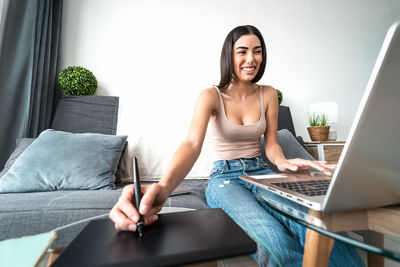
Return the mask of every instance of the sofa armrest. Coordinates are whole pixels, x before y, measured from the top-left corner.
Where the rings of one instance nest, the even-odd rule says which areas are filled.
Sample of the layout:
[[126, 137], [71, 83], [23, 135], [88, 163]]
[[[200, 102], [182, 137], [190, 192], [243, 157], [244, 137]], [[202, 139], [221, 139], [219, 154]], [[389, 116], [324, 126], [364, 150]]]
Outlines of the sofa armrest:
[[290, 109], [289, 107], [280, 105], [279, 107], [278, 114], [278, 130], [285, 129], [289, 130], [293, 135], [294, 136], [296, 136], [296, 132], [295, 131], [293, 122]]
[[289, 107], [280, 105], [279, 107], [278, 118], [278, 130], [286, 129], [290, 131], [292, 134], [303, 147], [304, 148], [305, 148], [305, 144], [303, 139], [301, 136], [297, 136], [296, 138], [296, 133], [294, 127], [293, 120], [291, 114], [290, 108]]

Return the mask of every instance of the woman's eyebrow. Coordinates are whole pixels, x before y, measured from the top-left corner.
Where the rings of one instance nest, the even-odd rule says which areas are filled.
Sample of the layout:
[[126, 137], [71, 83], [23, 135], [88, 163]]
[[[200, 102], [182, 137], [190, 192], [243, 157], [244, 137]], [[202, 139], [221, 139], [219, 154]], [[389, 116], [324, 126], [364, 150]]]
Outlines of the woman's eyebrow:
[[[244, 46], [240, 46], [236, 48], [235, 49], [235, 50], [242, 49], [246, 49], [246, 50], [250, 48]], [[263, 47], [260, 45], [253, 48], [254, 49], [258, 49]]]
[[242, 49], [246, 49], [247, 51], [248, 47], [240, 46], [236, 48], [235, 49], [235, 50]]

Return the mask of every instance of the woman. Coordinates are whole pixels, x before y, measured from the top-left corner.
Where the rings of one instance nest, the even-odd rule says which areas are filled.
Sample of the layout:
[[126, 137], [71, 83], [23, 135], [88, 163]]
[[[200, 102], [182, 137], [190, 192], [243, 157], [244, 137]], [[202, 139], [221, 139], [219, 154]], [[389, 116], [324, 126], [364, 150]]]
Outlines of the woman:
[[[305, 236], [305, 228], [271, 211], [258, 197], [254, 187], [240, 180], [239, 176], [245, 174], [264, 174], [272, 172], [267, 163], [262, 160], [259, 148], [261, 134], [265, 139], [265, 151], [270, 161], [282, 171], [305, 171], [312, 167], [330, 175], [330, 167], [324, 163], [300, 159], [286, 159], [277, 141], [278, 98], [275, 89], [270, 86], [256, 85], [264, 73], [266, 62], [266, 47], [261, 33], [254, 26], [239, 26], [229, 33], [224, 43], [221, 56], [221, 80], [218, 86], [203, 90], [198, 97], [192, 122], [187, 137], [175, 153], [166, 173], [159, 182], [143, 188], [144, 193], [139, 211], [145, 218], [145, 224], [151, 224], [157, 220], [157, 213], [170, 194], [186, 176], [199, 156], [208, 125], [215, 145], [216, 157], [206, 192], [207, 203], [211, 208], [220, 207], [235, 220], [258, 244], [258, 250], [254, 256], [260, 265], [301, 266]], [[114, 222], [117, 229], [135, 231], [139, 215], [132, 204], [133, 186], [125, 187], [119, 200], [110, 213], [110, 217]], [[339, 243], [333, 248], [331, 261], [335, 266], [350, 264], [354, 266], [362, 264], [356, 252]]]

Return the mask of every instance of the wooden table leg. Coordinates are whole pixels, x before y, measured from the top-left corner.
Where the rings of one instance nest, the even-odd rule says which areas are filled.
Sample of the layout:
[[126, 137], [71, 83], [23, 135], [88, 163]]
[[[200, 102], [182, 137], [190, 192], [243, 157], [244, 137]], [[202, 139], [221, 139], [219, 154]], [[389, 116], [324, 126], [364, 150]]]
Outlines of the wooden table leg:
[[[377, 232], [367, 231], [364, 237], [366, 243], [371, 244], [375, 246], [383, 248], [384, 246], [384, 238], [383, 234]], [[384, 265], [384, 257], [381, 256], [373, 253], [367, 253], [368, 267], [383, 267]]]
[[334, 239], [330, 238], [315, 231], [307, 228], [303, 260], [303, 267], [319, 267], [328, 266], [330, 253], [334, 243]]

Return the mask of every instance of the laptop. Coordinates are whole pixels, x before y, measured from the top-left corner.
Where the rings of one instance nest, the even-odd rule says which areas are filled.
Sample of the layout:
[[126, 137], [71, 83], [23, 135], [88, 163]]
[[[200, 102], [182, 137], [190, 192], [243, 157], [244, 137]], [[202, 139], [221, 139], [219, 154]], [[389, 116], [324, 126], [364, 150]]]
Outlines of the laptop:
[[153, 224], [144, 227], [143, 235], [139, 236], [136, 232], [116, 230], [112, 221], [108, 219], [91, 221], [56, 260], [52, 265], [53, 267], [64, 266], [173, 266], [226, 258], [254, 253], [257, 248], [256, 243], [221, 209], [206, 209], [198, 210], [160, 214], [158, 221]]
[[400, 52], [400, 22], [396, 22], [388, 30], [354, 120], [349, 132], [347, 140], [332, 178], [318, 172], [292, 174], [282, 173], [270, 175], [240, 176], [242, 180], [268, 190], [314, 210], [326, 212], [334, 212], [370, 208], [400, 203]]

